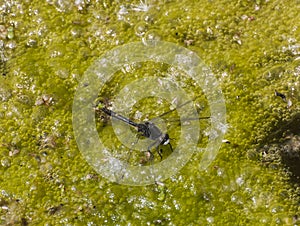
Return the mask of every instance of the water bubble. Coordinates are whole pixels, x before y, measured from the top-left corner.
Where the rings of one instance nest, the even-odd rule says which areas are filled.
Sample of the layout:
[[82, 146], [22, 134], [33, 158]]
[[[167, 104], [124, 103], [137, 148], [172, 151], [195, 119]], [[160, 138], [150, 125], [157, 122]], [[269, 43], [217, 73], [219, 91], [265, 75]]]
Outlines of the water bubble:
[[81, 28], [75, 27], [73, 27], [70, 31], [71, 35], [75, 38], [77, 38], [81, 37], [82, 33], [83, 33]]
[[7, 42], [6, 45], [7, 48], [12, 49], [16, 48], [16, 42], [11, 40]]
[[62, 12], [67, 12], [71, 10], [73, 5], [72, 1], [66, 0], [57, 0], [54, 2], [55, 8], [56, 6], [57, 11]]
[[147, 29], [147, 24], [143, 22], [139, 22], [141, 23], [137, 23], [134, 29], [135, 30], [135, 34], [138, 36], [142, 36], [147, 32], [148, 28]]
[[61, 68], [58, 68], [55, 72], [56, 75], [61, 78], [65, 79], [69, 77], [70, 73], [68, 69], [64, 67], [59, 67]]
[[5, 39], [7, 35], [7, 30], [5, 26], [4, 25], [0, 25], [0, 39]]
[[240, 186], [244, 183], [244, 179], [242, 177], [238, 177], [236, 180], [236, 183]]
[[36, 47], [37, 45], [37, 40], [35, 39], [29, 38], [26, 43], [27, 47]]
[[208, 223], [212, 224], [214, 222], [214, 218], [213, 217], [209, 217], [206, 219]]
[[0, 91], [0, 101], [6, 101], [12, 96], [11, 91], [10, 91], [6, 89], [3, 89], [1, 86]]
[[9, 158], [5, 157], [4, 156], [1, 160], [1, 165], [6, 168], [10, 167], [11, 166], [11, 162]]
[[13, 27], [9, 27], [7, 30], [8, 34], [7, 32], [7, 38], [11, 40], [12, 39], [14, 38], [14, 28]]
[[32, 103], [30, 102], [32, 102], [30, 97], [26, 95], [22, 95], [18, 96], [19, 103], [20, 102], [24, 104], [29, 105]]
[[160, 41], [162, 39], [162, 35], [160, 34], [159, 30], [151, 29], [153, 30], [150, 30], [146, 33], [144, 39], [143, 37], [143, 42], [152, 41]]
[[157, 19], [160, 18], [160, 14], [158, 14], [156, 10], [151, 10], [147, 12], [142, 16], [142, 20], [149, 24], [154, 24]]

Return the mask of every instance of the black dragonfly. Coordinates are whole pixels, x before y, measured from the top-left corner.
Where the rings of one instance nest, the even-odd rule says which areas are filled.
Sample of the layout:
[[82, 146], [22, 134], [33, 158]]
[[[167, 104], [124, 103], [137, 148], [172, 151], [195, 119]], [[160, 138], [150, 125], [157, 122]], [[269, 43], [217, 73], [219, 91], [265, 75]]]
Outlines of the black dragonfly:
[[[130, 119], [123, 116], [107, 108], [103, 102], [99, 101], [96, 102], [95, 109], [97, 111], [101, 111], [105, 113], [105, 114], [136, 128], [139, 135], [149, 139], [153, 140], [153, 144], [152, 142], [147, 148], [147, 151], [150, 155], [150, 159], [151, 161], [154, 157], [153, 153], [151, 151], [152, 148], [156, 147], [156, 150], [162, 160], [161, 150], [158, 148], [162, 145], [169, 145], [171, 151], [173, 152], [173, 148], [170, 142], [170, 138], [168, 133], [164, 133], [151, 121], [147, 121], [140, 123], [135, 122]], [[193, 101], [195, 99], [188, 101], [180, 105], [176, 108], [162, 114], [158, 117], [161, 117], [174, 111], [177, 109], [182, 107]], [[209, 117], [191, 118], [186, 119], [188, 120], [210, 119], [209, 118], [211, 117], [207, 116]]]

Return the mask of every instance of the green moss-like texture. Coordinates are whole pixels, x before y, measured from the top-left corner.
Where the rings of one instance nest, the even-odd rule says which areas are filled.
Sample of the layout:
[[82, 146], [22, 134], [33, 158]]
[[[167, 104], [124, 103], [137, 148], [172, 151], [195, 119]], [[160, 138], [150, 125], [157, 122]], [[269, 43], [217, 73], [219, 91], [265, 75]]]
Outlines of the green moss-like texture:
[[[300, 46], [300, 1], [294, 1], [177, 1], [66, 1], [37, 1], [6, 1], [0, 3], [0, 77], [0, 225], [227, 225], [297, 225], [300, 212], [299, 185], [295, 167], [299, 162], [298, 136], [300, 131], [295, 126], [299, 106]], [[177, 174], [160, 186], [128, 187], [110, 183], [97, 174], [85, 161], [77, 147], [72, 128], [72, 103], [75, 90], [84, 71], [104, 52], [116, 46], [143, 39], [157, 39], [174, 42], [195, 51], [210, 67], [220, 82], [226, 100], [228, 127], [226, 137], [231, 144], [224, 143], [215, 161], [205, 172], [199, 172], [196, 164], [199, 160], [197, 155]], [[286, 95], [285, 100], [274, 94], [275, 90]], [[286, 143], [294, 148], [284, 149]], [[293, 151], [291, 155], [283, 150]]]

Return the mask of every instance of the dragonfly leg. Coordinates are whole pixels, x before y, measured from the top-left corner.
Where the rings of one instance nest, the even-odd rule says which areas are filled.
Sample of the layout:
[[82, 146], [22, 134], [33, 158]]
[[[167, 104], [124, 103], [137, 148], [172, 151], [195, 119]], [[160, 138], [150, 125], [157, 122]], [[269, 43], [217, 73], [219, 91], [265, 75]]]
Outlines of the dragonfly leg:
[[158, 145], [156, 149], [156, 150], [159, 155], [162, 161], [162, 155], [161, 154], [162, 150], [158, 148], [160, 147]]
[[[148, 146], [147, 151], [149, 154], [150, 152], [151, 159], [154, 159], [154, 156], [152, 152], [151, 151], [152, 147], [157, 145], [157, 149], [159, 146], [157, 141], [155, 141], [155, 142]], [[160, 156], [162, 155], [158, 152]]]
[[171, 143], [168, 143], [171, 150], [173, 153], [173, 149]]
[[147, 150], [147, 154], [148, 152], [150, 156], [149, 155], [149, 159], [151, 162], [154, 158], [154, 157], [153, 153], [149, 150]]

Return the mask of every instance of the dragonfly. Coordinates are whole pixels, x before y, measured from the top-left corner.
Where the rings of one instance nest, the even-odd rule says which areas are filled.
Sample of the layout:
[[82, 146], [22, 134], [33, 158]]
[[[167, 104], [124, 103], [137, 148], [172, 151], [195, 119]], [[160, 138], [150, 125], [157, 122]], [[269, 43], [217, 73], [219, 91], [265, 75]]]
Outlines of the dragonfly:
[[[100, 111], [113, 118], [129, 125], [136, 128], [138, 133], [138, 137], [141, 136], [149, 139], [153, 141], [147, 148], [147, 151], [150, 155], [150, 159], [151, 161], [154, 157], [154, 156], [151, 150], [156, 147], [156, 151], [160, 157], [161, 161], [163, 157], [161, 149], [159, 147], [163, 145], [166, 146], [167, 144], [172, 152], [173, 152], [173, 147], [170, 141], [170, 137], [168, 133], [164, 133], [153, 121], [146, 121], [139, 123], [132, 120], [118, 113], [111, 110], [101, 101], [96, 101], [95, 109], [96, 111]], [[166, 115], [192, 102], [195, 99], [193, 99], [179, 105], [175, 108], [164, 113], [157, 117], [158, 118]], [[186, 118], [186, 120], [193, 120], [208, 119], [211, 117], [209, 116], [205, 117], [191, 118]]]

